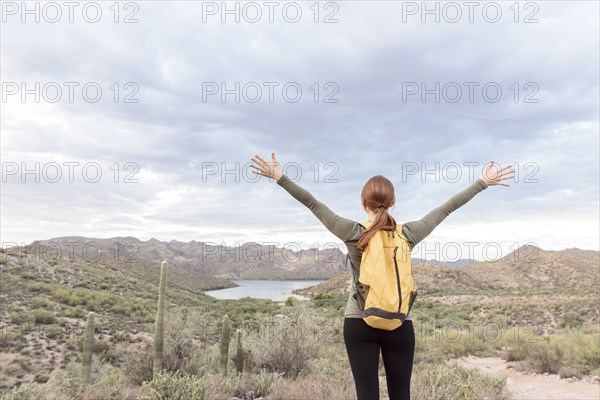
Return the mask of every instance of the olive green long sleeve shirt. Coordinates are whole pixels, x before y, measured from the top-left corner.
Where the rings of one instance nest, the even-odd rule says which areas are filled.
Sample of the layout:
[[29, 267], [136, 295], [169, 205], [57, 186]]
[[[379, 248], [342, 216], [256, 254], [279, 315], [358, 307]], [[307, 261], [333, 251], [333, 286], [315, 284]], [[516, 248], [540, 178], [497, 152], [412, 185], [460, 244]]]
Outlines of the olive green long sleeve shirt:
[[[352, 275], [358, 277], [363, 253], [356, 250], [356, 245], [365, 228], [359, 222], [344, 218], [336, 214], [323, 203], [319, 201], [309, 192], [296, 183], [289, 179], [285, 174], [276, 182], [287, 191], [296, 199], [310, 210], [323, 224], [326, 228], [346, 245], [352, 269]], [[411, 250], [424, 239], [451, 213], [469, 201], [478, 193], [489, 186], [481, 179], [479, 179], [465, 189], [453, 196], [441, 205], [428, 213], [423, 218], [402, 224], [402, 232], [409, 243]], [[344, 315], [347, 318], [361, 318], [361, 311], [352, 295], [354, 290], [351, 290]]]

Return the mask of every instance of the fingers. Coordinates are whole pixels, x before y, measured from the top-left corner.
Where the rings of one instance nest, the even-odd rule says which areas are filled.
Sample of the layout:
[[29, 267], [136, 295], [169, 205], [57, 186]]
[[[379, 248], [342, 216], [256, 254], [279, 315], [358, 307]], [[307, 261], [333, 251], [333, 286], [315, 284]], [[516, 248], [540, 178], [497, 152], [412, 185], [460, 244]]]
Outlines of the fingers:
[[257, 170], [258, 171], [251, 171], [251, 172], [256, 174], [263, 175], [264, 177], [265, 171], [264, 173], [263, 169], [251, 164], [250, 167], [251, 167]]
[[[268, 162], [259, 155], [256, 155], [250, 159], [258, 165], [250, 164], [250, 167], [257, 171], [251, 171], [252, 173], [267, 177], [272, 177], [272, 171], [270, 166], [274, 162]], [[273, 151], [272, 156], [273, 161], [276, 163], [275, 154]]]
[[[255, 156], [250, 159], [259, 165], [250, 164], [250, 167], [258, 171], [252, 171], [253, 173], [263, 175], [264, 177], [265, 169], [264, 161], [263, 159], [258, 156]], [[256, 158], [256, 157], [260, 158], [260, 160]]]
[[251, 158], [251, 160], [264, 167], [272, 163], [278, 164], [275, 155], [274, 151], [271, 156], [272, 158], [272, 162], [268, 162], [264, 159], [258, 155], [255, 155], [255, 156]]
[[[496, 182], [500, 181], [514, 178], [514, 173], [516, 172], [512, 168], [514, 164], [510, 164], [494, 169], [496, 170], [494, 174], [491, 174], [490, 170], [494, 165], [494, 161], [490, 160], [486, 167], [486, 174], [490, 174], [491, 181]], [[501, 184], [504, 186], [508, 186], [509, 185]]]
[[507, 169], [509, 170], [505, 169], [511, 166], [505, 166], [501, 171], [500, 177], [498, 177], [502, 180], [510, 179], [514, 178], [515, 174], [515, 173], [514, 169]]

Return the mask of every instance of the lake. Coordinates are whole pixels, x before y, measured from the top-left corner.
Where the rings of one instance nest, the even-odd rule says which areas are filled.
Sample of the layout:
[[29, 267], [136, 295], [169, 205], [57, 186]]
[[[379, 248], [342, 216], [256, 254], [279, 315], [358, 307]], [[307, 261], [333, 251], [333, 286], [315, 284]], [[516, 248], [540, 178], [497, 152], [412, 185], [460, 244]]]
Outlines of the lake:
[[246, 297], [269, 299], [276, 301], [284, 301], [291, 296], [303, 300], [308, 299], [303, 296], [292, 294], [292, 290], [300, 289], [316, 285], [325, 280], [233, 280], [231, 281], [241, 286], [236, 287], [216, 290], [207, 291], [203, 292], [218, 299], [238, 299]]

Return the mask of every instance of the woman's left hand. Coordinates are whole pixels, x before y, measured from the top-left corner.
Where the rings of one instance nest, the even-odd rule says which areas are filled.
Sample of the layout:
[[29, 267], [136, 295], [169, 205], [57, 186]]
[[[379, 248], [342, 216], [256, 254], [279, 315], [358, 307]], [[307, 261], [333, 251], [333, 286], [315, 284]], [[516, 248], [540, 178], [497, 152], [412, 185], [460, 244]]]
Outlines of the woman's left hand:
[[514, 169], [510, 169], [512, 166], [512, 164], [499, 168], [492, 168], [494, 164], [494, 161], [490, 161], [482, 175], [481, 179], [489, 186], [499, 185], [504, 186], [508, 186], [510, 185], [500, 182], [506, 180], [514, 178]]
[[283, 174], [279, 165], [280, 165], [275, 156], [275, 152], [272, 152], [272, 161], [268, 162], [258, 155], [256, 155], [250, 159], [258, 165], [251, 164], [250, 166], [258, 171], [252, 171], [253, 173], [274, 179], [276, 182], [280, 179]]

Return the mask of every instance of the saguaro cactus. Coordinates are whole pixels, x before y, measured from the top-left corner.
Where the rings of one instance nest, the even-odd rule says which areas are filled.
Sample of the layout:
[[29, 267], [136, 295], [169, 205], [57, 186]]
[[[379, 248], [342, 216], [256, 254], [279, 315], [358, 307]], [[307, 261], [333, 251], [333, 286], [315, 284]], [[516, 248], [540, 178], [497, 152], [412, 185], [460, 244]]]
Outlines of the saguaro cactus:
[[91, 375], [91, 367], [94, 344], [95, 318], [95, 312], [89, 312], [87, 319], [86, 332], [84, 340], [83, 350], [82, 365], [82, 380], [86, 383], [90, 381]]
[[155, 354], [153, 368], [155, 376], [162, 368], [164, 340], [164, 312], [165, 302], [166, 284], [167, 262], [163, 261], [161, 264], [161, 269], [159, 293], [158, 309], [156, 321], [155, 342]]
[[222, 331], [220, 345], [220, 360], [222, 373], [225, 375], [227, 374], [227, 368], [229, 348], [230, 337], [229, 328], [229, 318], [226, 314], [223, 318], [222, 327]]
[[244, 359], [242, 343], [242, 332], [239, 328], [236, 331], [236, 341], [237, 345], [236, 360], [236, 370], [241, 373], [243, 370], [243, 365]]

